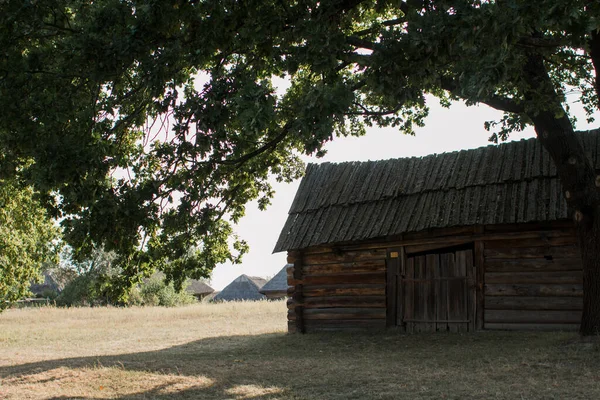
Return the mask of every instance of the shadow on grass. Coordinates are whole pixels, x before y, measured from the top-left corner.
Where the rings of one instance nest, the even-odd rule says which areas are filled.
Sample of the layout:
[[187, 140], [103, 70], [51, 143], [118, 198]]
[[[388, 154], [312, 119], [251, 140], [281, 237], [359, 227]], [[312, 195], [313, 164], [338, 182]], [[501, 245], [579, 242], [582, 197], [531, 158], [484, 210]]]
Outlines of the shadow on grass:
[[[44, 385], [53, 381], [61, 381], [73, 371], [85, 371], [81, 377], [88, 377], [96, 382], [89, 382], [88, 388], [97, 392], [88, 398], [101, 399], [142, 399], [200, 398], [215, 399], [225, 398], [238, 399], [262, 399], [287, 397], [289, 389], [286, 374], [276, 372], [281, 369], [286, 370], [293, 353], [289, 351], [293, 340], [288, 334], [264, 334], [251, 336], [225, 336], [208, 338], [156, 351], [89, 357], [78, 357], [43, 361], [5, 367], [0, 367], [0, 381], [10, 379], [10, 384], [25, 385]], [[133, 390], [132, 394], [102, 396], [101, 391], [108, 392], [112, 385], [119, 391], [119, 386], [127, 386], [133, 380], [139, 380], [142, 387], [147, 380], [149, 389]], [[89, 397], [58, 396], [45, 399], [84, 399]]]
[[[527, 334], [439, 335], [408, 336], [388, 334], [336, 334], [304, 335], [266, 334], [251, 336], [225, 336], [208, 338], [161, 350], [95, 357], [77, 357], [0, 367], [0, 379], [19, 386], [57, 384], [61, 389], [47, 395], [44, 399], [173, 399], [252, 399], [307, 398], [346, 399], [384, 398], [512, 398], [510, 390], [502, 392], [510, 384], [516, 392], [529, 398], [547, 398], [548, 394], [561, 396], [567, 393], [561, 389], [552, 393], [538, 392], [556, 380], [556, 374], [547, 368], [561, 367], [566, 382], [583, 368], [599, 368], [597, 358], [582, 357], [562, 344], [571, 336]], [[86, 393], [85, 396], [55, 396], [66, 392], [68, 385], [79, 385], [73, 393]], [[539, 381], [523, 381], [523, 388], [517, 386], [525, 373]], [[78, 379], [88, 379], [87, 385], [73, 382]], [[600, 385], [595, 384], [595, 390], [600, 390]]]

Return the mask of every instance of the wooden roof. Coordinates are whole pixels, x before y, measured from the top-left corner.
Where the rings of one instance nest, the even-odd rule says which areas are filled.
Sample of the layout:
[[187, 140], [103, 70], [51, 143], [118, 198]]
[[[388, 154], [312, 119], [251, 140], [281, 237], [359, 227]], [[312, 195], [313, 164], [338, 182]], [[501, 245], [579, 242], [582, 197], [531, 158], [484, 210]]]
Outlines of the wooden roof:
[[[567, 207], [552, 159], [535, 138], [472, 149], [418, 157], [362, 162], [309, 164], [302, 180], [275, 248], [275, 252], [304, 248], [317, 245], [371, 239], [428, 229], [481, 224], [497, 224], [551, 221], [567, 218]], [[599, 130], [579, 133], [588, 155], [595, 163], [595, 168], [600, 170], [600, 158], [596, 156], [600, 151]]]
[[234, 280], [213, 298], [214, 301], [229, 301], [252, 300], [258, 300], [265, 299], [265, 296], [258, 291], [267, 283], [265, 279], [258, 277], [251, 277], [244, 274]]
[[260, 289], [260, 293], [266, 294], [269, 293], [273, 293], [278, 292], [287, 293], [288, 286], [287, 279], [287, 267], [291, 264], [286, 264], [281, 270]]

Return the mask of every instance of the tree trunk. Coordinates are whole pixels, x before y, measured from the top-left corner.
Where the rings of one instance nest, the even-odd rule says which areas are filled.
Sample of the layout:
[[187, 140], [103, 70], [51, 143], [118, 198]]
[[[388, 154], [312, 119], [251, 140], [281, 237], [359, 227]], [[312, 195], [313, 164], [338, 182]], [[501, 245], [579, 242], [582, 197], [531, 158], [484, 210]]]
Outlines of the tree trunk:
[[577, 222], [577, 234], [580, 247], [583, 266], [583, 291], [584, 295], [582, 321], [581, 319], [580, 332], [582, 336], [600, 335], [600, 205], [590, 215], [586, 215], [583, 221]]

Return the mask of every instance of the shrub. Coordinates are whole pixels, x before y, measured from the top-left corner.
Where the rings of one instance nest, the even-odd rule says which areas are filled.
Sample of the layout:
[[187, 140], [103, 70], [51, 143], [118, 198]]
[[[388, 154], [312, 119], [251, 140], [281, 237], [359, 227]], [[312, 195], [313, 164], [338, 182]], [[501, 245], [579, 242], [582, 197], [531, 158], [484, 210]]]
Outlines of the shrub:
[[130, 295], [129, 305], [159, 306], [172, 307], [180, 305], [192, 304], [196, 301], [195, 297], [185, 291], [185, 287], [178, 293], [174, 288], [172, 283], [168, 285], [165, 284], [163, 280], [157, 277], [148, 278], [139, 288], [134, 289]]

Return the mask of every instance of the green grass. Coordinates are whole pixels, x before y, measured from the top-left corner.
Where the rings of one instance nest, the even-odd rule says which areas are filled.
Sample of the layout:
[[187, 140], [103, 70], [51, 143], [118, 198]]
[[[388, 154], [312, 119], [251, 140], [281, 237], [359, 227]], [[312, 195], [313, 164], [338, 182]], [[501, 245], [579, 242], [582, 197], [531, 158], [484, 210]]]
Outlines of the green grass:
[[202, 304], [172, 309], [159, 308], [105, 309], [45, 309], [11, 310], [0, 315], [0, 398], [15, 399], [284, 399], [600, 399], [600, 351], [597, 343], [580, 343], [575, 335], [563, 333], [505, 333], [402, 335], [392, 332], [377, 334], [324, 334], [290, 335], [285, 333], [285, 302]]

